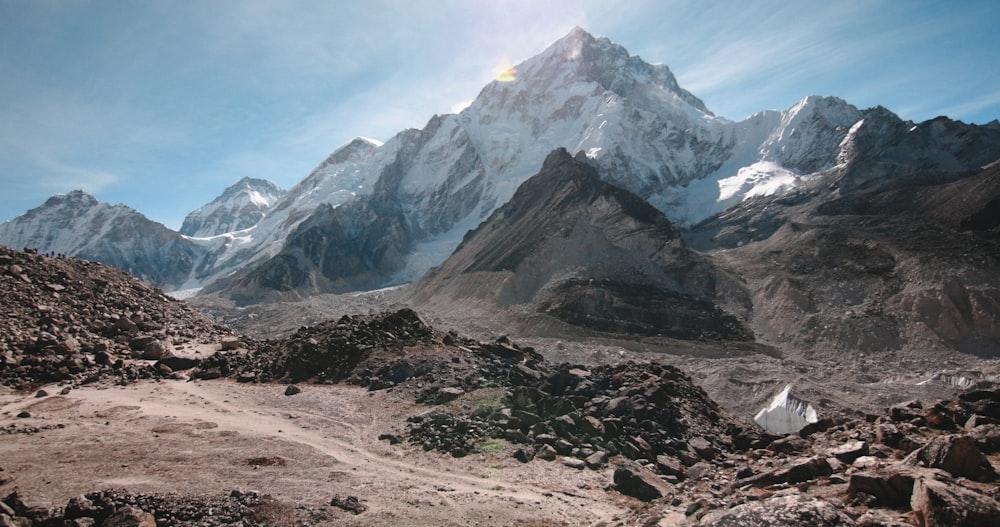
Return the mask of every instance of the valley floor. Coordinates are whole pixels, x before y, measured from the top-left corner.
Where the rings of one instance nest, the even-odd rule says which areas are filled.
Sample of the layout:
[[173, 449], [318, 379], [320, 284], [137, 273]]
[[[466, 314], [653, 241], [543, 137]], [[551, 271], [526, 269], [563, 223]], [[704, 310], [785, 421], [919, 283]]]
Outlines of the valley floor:
[[[100, 490], [124, 488], [137, 493], [225, 496], [235, 489], [271, 495], [275, 501], [273, 524], [346, 525], [568, 525], [617, 523], [630, 515], [639, 502], [605, 490], [612, 478], [609, 471], [576, 470], [554, 462], [519, 463], [511, 455], [512, 446], [500, 443], [495, 450], [458, 459], [409, 444], [392, 445], [377, 439], [382, 432], [401, 434], [407, 417], [429, 410], [390, 390], [373, 392], [347, 385], [310, 385], [294, 396], [284, 396], [284, 384], [251, 385], [219, 380], [143, 382], [127, 386], [89, 386], [46, 397], [5, 392], [0, 395], [0, 450], [4, 496], [15, 488], [30, 505], [61, 507], [73, 496]], [[328, 504], [334, 496], [359, 498], [368, 511], [357, 516]], [[46, 387], [51, 394], [59, 393], [59, 387]], [[15, 417], [26, 410], [31, 417]]]

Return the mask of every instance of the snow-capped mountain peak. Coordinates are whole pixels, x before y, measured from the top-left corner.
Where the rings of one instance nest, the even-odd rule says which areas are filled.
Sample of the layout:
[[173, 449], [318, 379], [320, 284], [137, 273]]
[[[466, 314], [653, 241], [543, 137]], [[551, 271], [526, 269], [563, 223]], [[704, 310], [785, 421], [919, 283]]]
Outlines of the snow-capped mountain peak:
[[267, 210], [286, 192], [267, 180], [245, 177], [229, 187], [219, 196], [209, 203], [188, 214], [179, 232], [184, 235], [192, 237], [209, 237], [246, 229], [255, 225], [265, 216]]

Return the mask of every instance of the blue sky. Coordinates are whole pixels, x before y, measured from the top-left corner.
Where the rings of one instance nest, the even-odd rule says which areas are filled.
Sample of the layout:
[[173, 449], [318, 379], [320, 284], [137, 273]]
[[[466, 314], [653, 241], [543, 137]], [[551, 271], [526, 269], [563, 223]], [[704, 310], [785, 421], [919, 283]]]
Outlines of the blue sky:
[[515, 64], [540, 52], [575, 26], [617, 42], [649, 62], [667, 64], [684, 87], [702, 99], [714, 113], [736, 121], [763, 109], [785, 109], [806, 95], [836, 95], [863, 109], [880, 103], [905, 119], [919, 121], [942, 115], [980, 124], [1000, 117], [1000, 1], [853, 0], [849, 1], [661, 1], [367, 0], [363, 2], [286, 0], [0, 0], [0, 221], [8, 220], [43, 202], [50, 195], [80, 188], [109, 203], [124, 203], [175, 229], [187, 214], [244, 176], [267, 178], [287, 189], [303, 178], [333, 150], [358, 135], [384, 140], [407, 127], [421, 128], [433, 114], [454, 112], [475, 97], [501, 63]]

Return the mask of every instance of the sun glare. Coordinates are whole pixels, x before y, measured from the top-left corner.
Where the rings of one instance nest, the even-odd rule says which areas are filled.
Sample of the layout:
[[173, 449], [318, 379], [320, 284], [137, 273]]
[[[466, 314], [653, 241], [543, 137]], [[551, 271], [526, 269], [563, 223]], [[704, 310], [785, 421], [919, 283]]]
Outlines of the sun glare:
[[494, 80], [500, 82], [511, 82], [517, 79], [516, 74], [517, 70], [513, 67], [498, 66], [492, 70], [495, 74]]

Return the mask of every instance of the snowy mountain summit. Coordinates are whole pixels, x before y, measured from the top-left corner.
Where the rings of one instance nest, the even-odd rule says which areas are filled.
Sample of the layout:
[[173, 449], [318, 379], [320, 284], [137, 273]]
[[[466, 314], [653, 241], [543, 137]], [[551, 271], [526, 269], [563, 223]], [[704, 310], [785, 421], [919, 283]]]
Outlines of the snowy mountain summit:
[[266, 180], [246, 177], [229, 187], [219, 196], [209, 203], [188, 214], [185, 219], [179, 232], [184, 235], [194, 237], [209, 237], [253, 227], [265, 216], [267, 211], [286, 191]]
[[340, 148], [285, 194], [258, 192], [269, 205], [262, 210], [249, 194], [219, 198], [228, 205], [209, 205], [192, 214], [182, 231], [192, 236], [214, 236], [194, 239], [200, 251], [183, 287], [209, 285], [208, 290], [237, 295], [245, 302], [365, 289], [414, 280], [449, 256], [466, 234], [512, 197], [519, 186], [538, 171], [547, 155], [558, 148], [586, 154], [604, 181], [629, 190], [658, 209], [672, 222], [686, 228], [744, 202], [808, 188], [818, 181], [842, 181], [846, 188], [927, 170], [963, 171], [985, 166], [1000, 148], [1000, 130], [943, 119], [920, 124], [904, 121], [881, 106], [863, 111], [836, 97], [807, 96], [784, 111], [767, 110], [736, 122], [714, 115], [699, 98], [681, 87], [667, 66], [649, 64], [615, 43], [575, 28], [540, 54], [517, 65], [512, 79], [492, 80], [462, 113], [432, 116], [423, 129], [405, 129], [384, 143], [358, 137]]

